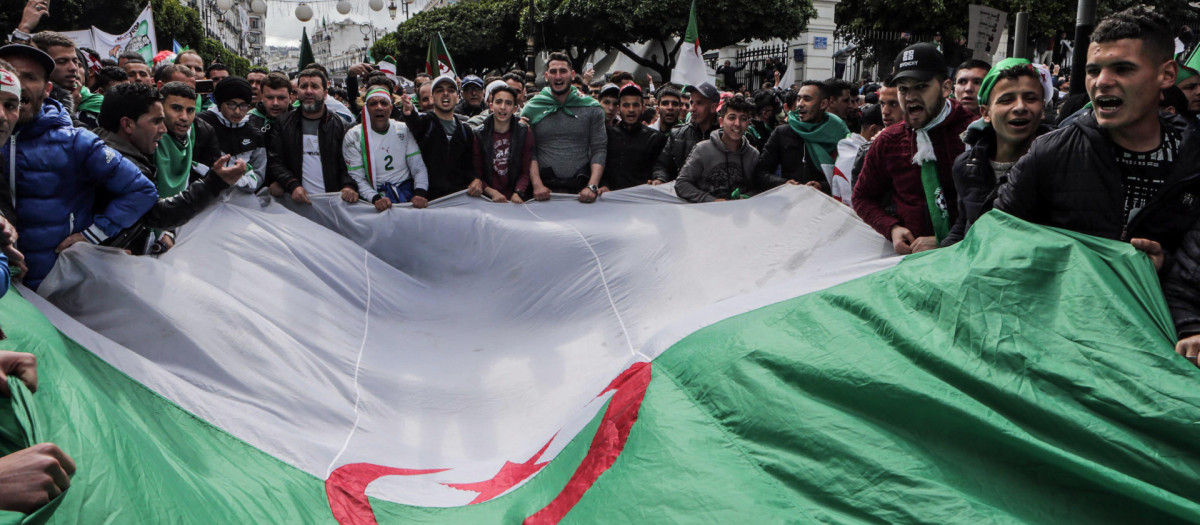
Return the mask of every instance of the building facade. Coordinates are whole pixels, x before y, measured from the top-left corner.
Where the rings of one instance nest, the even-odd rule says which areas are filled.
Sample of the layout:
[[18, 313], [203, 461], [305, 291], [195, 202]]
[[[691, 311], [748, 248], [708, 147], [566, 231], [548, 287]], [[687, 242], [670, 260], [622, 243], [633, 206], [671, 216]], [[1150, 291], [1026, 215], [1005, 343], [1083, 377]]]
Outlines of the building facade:
[[367, 22], [359, 23], [347, 18], [333, 23], [322, 23], [316, 30], [311, 32], [310, 41], [313, 51], [314, 61], [327, 67], [330, 72], [331, 85], [344, 85], [347, 71], [350, 66], [365, 60], [372, 45], [387, 33], [386, 28], [378, 28]]
[[257, 65], [264, 65], [263, 50], [265, 45], [266, 29], [266, 14], [259, 15], [251, 10], [251, 0], [232, 0], [232, 6], [227, 10], [221, 10], [216, 0], [185, 0], [185, 5], [198, 11], [205, 35], [217, 41], [223, 46], [241, 56], [246, 57]]

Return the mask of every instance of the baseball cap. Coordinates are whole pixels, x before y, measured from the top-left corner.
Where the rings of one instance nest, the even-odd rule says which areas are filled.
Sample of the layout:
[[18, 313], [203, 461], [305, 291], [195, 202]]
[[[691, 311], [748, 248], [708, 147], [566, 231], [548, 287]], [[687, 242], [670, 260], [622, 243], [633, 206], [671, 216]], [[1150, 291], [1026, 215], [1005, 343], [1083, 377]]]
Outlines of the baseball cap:
[[860, 124], [864, 126], [869, 125], [883, 125], [881, 106], [878, 104], [869, 104], [862, 108], [861, 112]]
[[619, 97], [620, 93], [620, 88], [616, 84], [612, 83], [608, 83], [601, 87], [599, 91], [599, 97], [602, 98], [608, 96]]
[[697, 94], [713, 102], [716, 102], [720, 100], [720, 91], [712, 84], [708, 82], [704, 82], [698, 85], [689, 85], [685, 87], [684, 91], [688, 93]]
[[462, 87], [464, 88], [468, 85], [474, 85], [478, 87], [483, 88], [484, 84], [483, 80], [479, 77], [475, 75], [468, 75], [462, 79]]
[[22, 44], [10, 44], [0, 47], [0, 59], [6, 59], [13, 56], [19, 56], [28, 58], [36, 62], [44, 69], [47, 81], [56, 67], [54, 60], [46, 53], [34, 47]]
[[894, 65], [895, 75], [890, 79], [889, 86], [894, 86], [898, 80], [905, 78], [911, 78], [921, 81], [927, 81], [939, 74], [946, 75], [947, 67], [943, 56], [933, 44], [919, 43], [907, 47], [897, 55]]
[[631, 96], [637, 96], [641, 97], [643, 94], [642, 89], [635, 83], [631, 82], [624, 87], [620, 89], [618, 97]]
[[[495, 80], [486, 86], [485, 93], [485, 100], [490, 100], [494, 91], [501, 87], [507, 86], [506, 82], [502, 80]], [[464, 79], [464, 85], [466, 82]]]
[[455, 77], [452, 73], [445, 73], [435, 78], [432, 83], [431, 88], [436, 88], [440, 83], [449, 82], [457, 88], [458, 84]]

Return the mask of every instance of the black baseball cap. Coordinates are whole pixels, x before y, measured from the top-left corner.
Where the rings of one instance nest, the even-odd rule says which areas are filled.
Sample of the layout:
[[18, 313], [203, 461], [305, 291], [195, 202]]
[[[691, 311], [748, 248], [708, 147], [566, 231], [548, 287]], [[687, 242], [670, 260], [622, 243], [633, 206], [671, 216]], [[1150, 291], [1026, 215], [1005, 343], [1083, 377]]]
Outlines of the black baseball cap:
[[712, 84], [708, 82], [704, 82], [698, 85], [689, 85], [685, 87], [684, 92], [688, 93], [697, 94], [713, 102], [717, 102], [720, 101], [720, 91]]
[[44, 69], [47, 81], [56, 67], [54, 60], [49, 55], [37, 48], [22, 44], [8, 44], [0, 48], [0, 59], [6, 59], [13, 56], [19, 56], [28, 58], [36, 62]]
[[887, 85], [894, 86], [898, 80], [905, 78], [912, 78], [922, 81], [930, 80], [939, 74], [947, 75], [947, 67], [943, 56], [934, 45], [926, 43], [919, 43], [907, 47], [896, 56], [894, 67], [895, 73]]
[[881, 106], [878, 104], [871, 104], [864, 106], [861, 110], [860, 124], [865, 126], [868, 125], [883, 125]]

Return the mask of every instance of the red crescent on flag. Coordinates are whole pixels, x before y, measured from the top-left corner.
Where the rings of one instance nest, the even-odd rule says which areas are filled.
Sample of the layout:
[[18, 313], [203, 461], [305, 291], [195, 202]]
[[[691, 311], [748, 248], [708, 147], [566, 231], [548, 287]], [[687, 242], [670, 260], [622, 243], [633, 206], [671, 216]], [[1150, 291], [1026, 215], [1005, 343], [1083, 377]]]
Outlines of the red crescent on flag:
[[[565, 486], [551, 502], [523, 522], [528, 525], [557, 524], [573, 507], [600, 476], [612, 466], [623, 450], [642, 404], [651, 378], [651, 362], [640, 362], [632, 365], [611, 382], [597, 397], [614, 392], [586, 455]], [[326, 481], [326, 494], [332, 512], [339, 525], [378, 525], [366, 491], [368, 485], [381, 477], [399, 475], [411, 476], [443, 472], [450, 469], [402, 469], [366, 463], [346, 464], [335, 470]], [[522, 464], [507, 463], [493, 479], [476, 483], [460, 484], [445, 484], [454, 488], [479, 492], [480, 496], [469, 504], [474, 504], [489, 500], [536, 473], [546, 464], [536, 462], [549, 446], [548, 442], [534, 456]]]

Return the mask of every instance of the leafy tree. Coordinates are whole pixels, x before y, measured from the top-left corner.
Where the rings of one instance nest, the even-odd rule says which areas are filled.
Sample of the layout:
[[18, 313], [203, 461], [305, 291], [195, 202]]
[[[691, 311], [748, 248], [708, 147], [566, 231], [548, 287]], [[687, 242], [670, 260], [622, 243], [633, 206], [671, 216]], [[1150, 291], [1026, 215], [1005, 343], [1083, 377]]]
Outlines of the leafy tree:
[[[873, 31], [895, 32], [906, 31], [916, 34], [931, 34], [937, 30], [950, 39], [967, 33], [969, 24], [969, 4], [979, 4], [1008, 12], [1010, 28], [1015, 21], [1015, 14], [1020, 11], [1030, 12], [1029, 35], [1033, 38], [1056, 35], [1064, 31], [1073, 38], [1075, 27], [1077, 0], [975, 0], [842, 0], [836, 7], [835, 21], [838, 25], [838, 34], [859, 42], [869, 39]], [[1152, 4], [1172, 21], [1180, 24], [1197, 18], [1185, 1], [1161, 2], [1147, 2], [1143, 0], [1097, 0], [1097, 21], [1107, 15], [1140, 3]], [[899, 50], [880, 51], [881, 55], [892, 56]]]
[[[653, 2], [638, 0], [541, 0], [537, 7], [538, 31], [545, 47], [551, 49], [565, 49], [577, 59], [590, 54], [597, 49], [615, 49], [639, 64], [658, 72], [665, 81], [669, 81], [671, 71], [675, 66], [683, 34], [687, 27], [691, 0], [661, 0]], [[740, 0], [711, 0], [697, 4], [701, 48], [718, 49], [746, 39], [794, 38], [806, 30], [808, 20], [817, 15], [810, 0], [766, 0], [751, 2]], [[627, 43], [657, 41], [660, 47], [648, 57], [639, 56]], [[665, 43], [674, 38], [679, 38], [675, 45], [669, 46]]]
[[525, 52], [525, 41], [516, 34], [522, 4], [521, 0], [480, 0], [475, 2], [460, 2], [444, 7], [418, 13], [398, 26], [396, 31], [378, 40], [370, 52], [377, 60], [389, 55], [397, 60], [397, 69], [403, 76], [424, 70], [426, 54], [430, 40], [440, 32], [460, 75], [470, 71], [480, 72], [493, 68], [506, 68], [520, 63]]

